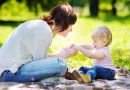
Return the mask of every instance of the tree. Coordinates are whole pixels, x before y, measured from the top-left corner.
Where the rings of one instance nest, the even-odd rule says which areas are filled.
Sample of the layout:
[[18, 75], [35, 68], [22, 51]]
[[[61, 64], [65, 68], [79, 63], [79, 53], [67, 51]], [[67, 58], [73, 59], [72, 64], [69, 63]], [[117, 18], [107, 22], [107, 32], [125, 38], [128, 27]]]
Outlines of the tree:
[[2, 4], [6, 2], [8, 0], [0, 0], [0, 6], [1, 8]]
[[86, 4], [87, 2], [87, 0], [70, 0], [68, 1], [72, 6], [77, 7], [78, 7], [79, 11], [80, 11], [79, 14], [81, 16], [82, 16], [83, 8]]
[[112, 0], [112, 14], [116, 16], [116, 12], [117, 12], [115, 5], [116, 4], [116, 0]]
[[[29, 11], [34, 11], [37, 16], [38, 12], [38, 4], [41, 6], [42, 10], [49, 10], [53, 7], [57, 5], [59, 3], [67, 1], [68, 0], [25, 0], [27, 6], [29, 9]], [[23, 2], [24, 0], [16, 0], [19, 2]]]
[[99, 6], [98, 8], [99, 4], [99, 0], [89, 0], [90, 11], [90, 15], [93, 16], [98, 16]]

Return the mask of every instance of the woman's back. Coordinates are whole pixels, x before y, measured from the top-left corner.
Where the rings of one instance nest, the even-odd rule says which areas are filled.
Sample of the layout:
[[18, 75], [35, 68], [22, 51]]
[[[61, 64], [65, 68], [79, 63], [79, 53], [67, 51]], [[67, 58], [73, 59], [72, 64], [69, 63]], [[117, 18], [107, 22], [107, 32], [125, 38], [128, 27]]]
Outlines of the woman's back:
[[[18, 68], [18, 67], [27, 62], [38, 59], [46, 58], [47, 54], [47, 51], [51, 43], [52, 37], [52, 33], [50, 28], [47, 23], [42, 20], [31, 20], [19, 25], [11, 35], [6, 41], [3, 45], [0, 50], [0, 68], [5, 68], [13, 71], [14, 73]], [[1, 70], [0, 70], [1, 73], [3, 71]]]

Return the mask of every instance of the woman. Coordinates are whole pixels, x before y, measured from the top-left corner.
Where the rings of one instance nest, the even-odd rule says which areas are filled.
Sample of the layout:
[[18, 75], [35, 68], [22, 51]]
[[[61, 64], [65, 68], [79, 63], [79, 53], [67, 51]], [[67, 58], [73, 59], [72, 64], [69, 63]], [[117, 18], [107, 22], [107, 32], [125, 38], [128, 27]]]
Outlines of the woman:
[[[16, 29], [3, 45], [0, 50], [0, 81], [7, 82], [5, 81], [22, 82], [26, 82], [37, 81], [47, 77], [56, 76], [63, 76], [66, 71], [67, 67], [65, 61], [64, 63], [63, 59], [73, 55], [74, 53], [75, 55], [75, 51], [70, 49], [67, 49], [68, 53], [55, 54], [49, 55], [47, 57], [47, 52], [50, 45], [51, 45], [52, 39], [55, 35], [59, 34], [65, 37], [71, 31], [72, 27], [72, 25], [76, 23], [77, 18], [72, 8], [68, 3], [63, 3], [65, 4], [58, 5], [52, 9], [48, 16], [41, 17], [40, 19], [36, 20], [31, 20], [19, 25]], [[54, 58], [49, 58], [49, 57], [53, 57]]]

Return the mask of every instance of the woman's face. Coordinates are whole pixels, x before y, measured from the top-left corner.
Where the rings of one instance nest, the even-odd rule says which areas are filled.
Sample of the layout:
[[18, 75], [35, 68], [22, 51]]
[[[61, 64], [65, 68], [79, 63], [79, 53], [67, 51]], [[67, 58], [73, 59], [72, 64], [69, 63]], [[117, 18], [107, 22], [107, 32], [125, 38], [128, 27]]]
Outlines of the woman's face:
[[72, 31], [72, 25], [70, 25], [67, 29], [61, 32], [59, 32], [60, 35], [64, 37], [66, 37], [70, 31], [71, 33]]

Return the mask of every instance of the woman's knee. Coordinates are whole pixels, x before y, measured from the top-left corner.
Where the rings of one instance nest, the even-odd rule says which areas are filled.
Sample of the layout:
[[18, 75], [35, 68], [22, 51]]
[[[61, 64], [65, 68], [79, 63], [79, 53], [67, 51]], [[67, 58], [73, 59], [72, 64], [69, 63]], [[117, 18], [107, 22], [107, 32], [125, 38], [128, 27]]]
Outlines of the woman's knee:
[[58, 64], [59, 62], [60, 68], [58, 68], [62, 70], [61, 71], [59, 75], [63, 76], [67, 70], [67, 63], [62, 59], [58, 59]]
[[60, 65], [67, 68], [67, 64], [63, 59], [59, 59], [58, 57], [58, 61], [59, 65]]

